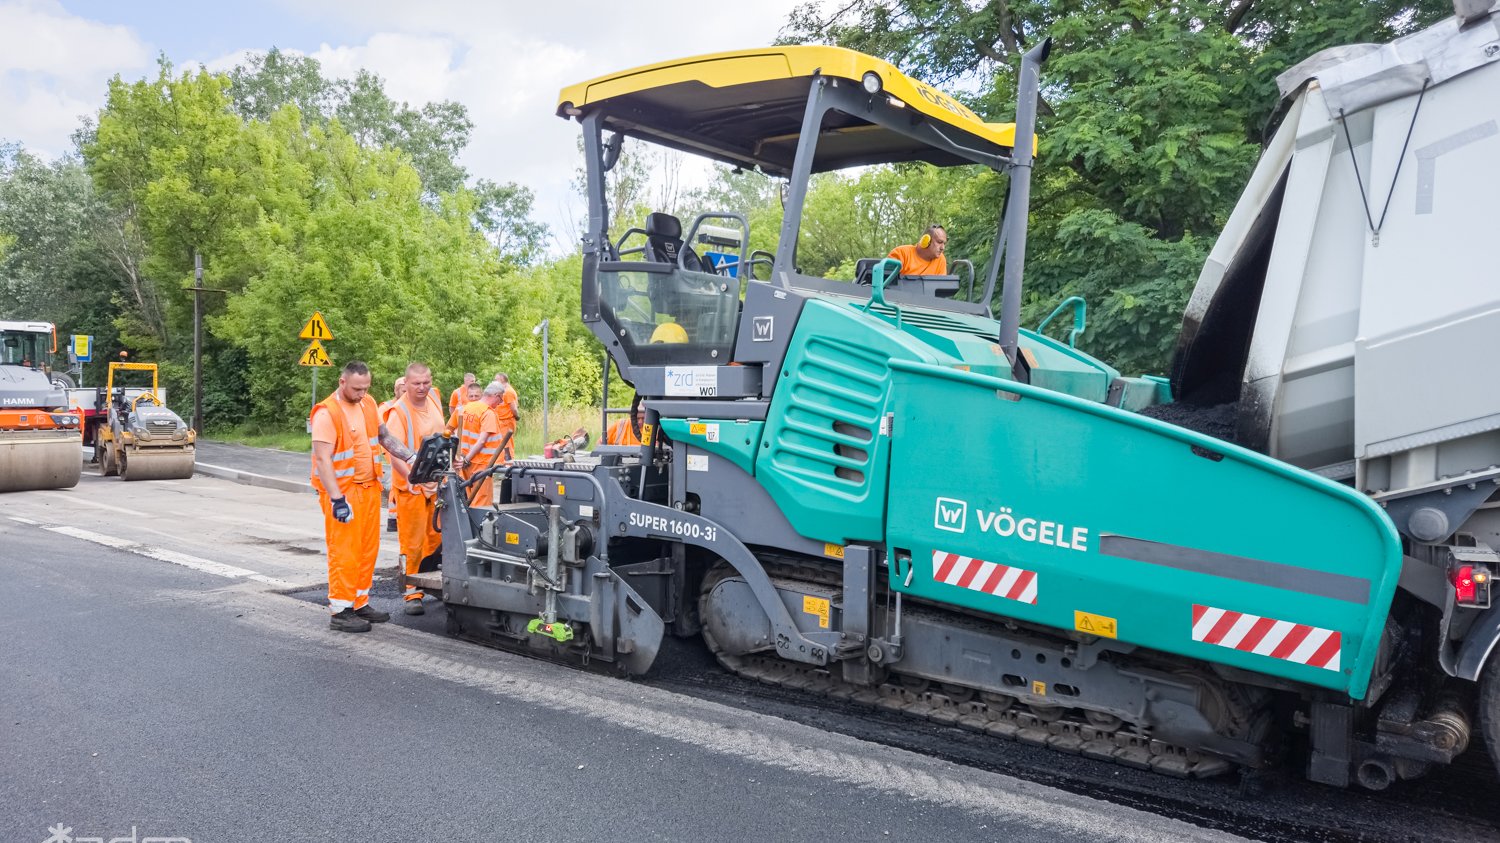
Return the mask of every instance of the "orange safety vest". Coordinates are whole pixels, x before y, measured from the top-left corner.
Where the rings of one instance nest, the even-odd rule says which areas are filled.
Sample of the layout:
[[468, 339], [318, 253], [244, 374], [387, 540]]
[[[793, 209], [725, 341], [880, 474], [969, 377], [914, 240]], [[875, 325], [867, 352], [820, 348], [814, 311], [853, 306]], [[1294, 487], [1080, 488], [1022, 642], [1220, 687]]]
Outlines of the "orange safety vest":
[[492, 409], [501, 425], [502, 433], [506, 430], [506, 424], [514, 425], [516, 414], [511, 410], [510, 402], [518, 400], [518, 396], [514, 388], [507, 384], [501, 398], [501, 402]]
[[606, 438], [606, 444], [613, 445], [641, 445], [640, 439], [636, 436], [629, 417], [615, 422], [611, 427]]
[[[460, 454], [467, 454], [479, 441], [483, 433], [482, 428], [485, 415], [494, 411], [480, 400], [462, 405], [462, 427], [460, 435]], [[497, 434], [479, 451], [473, 467], [469, 471], [479, 470], [488, 467], [498, 450], [499, 439]]]
[[[402, 399], [396, 399], [385, 412], [383, 417], [388, 419], [392, 412], [399, 410], [404, 418], [407, 450], [413, 454], [417, 453], [419, 443], [416, 439], [413, 418], [406, 402]], [[399, 474], [393, 472], [392, 482], [393, 488], [407, 492], [411, 487]], [[441, 416], [441, 398], [429, 390], [428, 399], [430, 405], [435, 404]]]
[[[352, 485], [356, 470], [356, 442], [351, 436], [345, 416], [336, 393], [332, 393], [325, 400], [314, 406], [309, 415], [309, 424], [320, 409], [325, 409], [334, 415], [336, 436], [331, 457], [335, 477], [341, 493], [346, 493]], [[359, 403], [364, 416], [366, 432], [372, 458], [379, 453], [379, 424], [374, 400], [367, 395]], [[310, 472], [311, 484], [320, 494], [325, 491], [313, 460]]]

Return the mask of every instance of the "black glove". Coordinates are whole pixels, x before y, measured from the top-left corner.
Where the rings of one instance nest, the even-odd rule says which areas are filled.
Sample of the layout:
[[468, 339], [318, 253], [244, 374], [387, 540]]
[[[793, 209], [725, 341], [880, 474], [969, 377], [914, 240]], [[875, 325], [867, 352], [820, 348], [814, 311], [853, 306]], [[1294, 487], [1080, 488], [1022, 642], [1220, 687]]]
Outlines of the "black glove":
[[345, 498], [342, 496], [331, 500], [333, 518], [342, 523], [350, 523], [353, 519], [352, 509]]

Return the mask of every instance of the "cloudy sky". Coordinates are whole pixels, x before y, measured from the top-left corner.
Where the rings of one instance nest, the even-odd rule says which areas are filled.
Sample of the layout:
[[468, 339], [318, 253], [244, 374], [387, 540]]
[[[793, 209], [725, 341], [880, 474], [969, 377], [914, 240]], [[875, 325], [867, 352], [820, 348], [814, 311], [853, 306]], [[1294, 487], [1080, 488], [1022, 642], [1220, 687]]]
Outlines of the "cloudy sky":
[[517, 2], [513, 0], [266, 0], [259, 2], [182, 3], [151, 0], [0, 0], [0, 139], [19, 142], [36, 153], [52, 157], [66, 151], [79, 118], [102, 107], [107, 79], [118, 73], [128, 80], [151, 74], [159, 52], [179, 66], [197, 62], [216, 70], [229, 69], [249, 52], [276, 47], [317, 57], [328, 76], [352, 76], [362, 66], [381, 75], [392, 98], [415, 105], [448, 98], [465, 104], [476, 127], [463, 161], [473, 175], [525, 184], [537, 193], [537, 216], [558, 232], [578, 210], [569, 185], [574, 171], [576, 126], [553, 116], [557, 93], [562, 86], [615, 70], [691, 54], [759, 46], [774, 40], [796, 0], [717, 3], [694, 0], [651, 0], [641, 3], [564, 0]]

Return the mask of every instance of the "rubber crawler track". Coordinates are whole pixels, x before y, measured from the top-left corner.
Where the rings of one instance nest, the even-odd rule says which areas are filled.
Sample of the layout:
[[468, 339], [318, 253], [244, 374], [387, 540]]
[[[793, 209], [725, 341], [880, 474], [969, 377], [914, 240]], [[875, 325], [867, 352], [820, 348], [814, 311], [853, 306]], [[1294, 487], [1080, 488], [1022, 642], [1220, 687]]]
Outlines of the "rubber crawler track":
[[[828, 669], [784, 660], [771, 654], [736, 656], [723, 653], [705, 623], [702, 635], [710, 651], [722, 666], [736, 675], [769, 685], [888, 710], [971, 731], [1180, 778], [1196, 778], [1219, 775], [1236, 769], [1234, 762], [1194, 749], [1163, 742], [1111, 718], [1060, 707], [1030, 707], [1003, 695], [897, 677], [870, 687], [846, 681]], [[762, 559], [773, 578], [836, 586], [838, 576], [809, 565]], [[736, 575], [726, 566], [718, 566], [705, 577], [699, 604], [700, 617], [705, 617], [707, 595], [720, 580]]]

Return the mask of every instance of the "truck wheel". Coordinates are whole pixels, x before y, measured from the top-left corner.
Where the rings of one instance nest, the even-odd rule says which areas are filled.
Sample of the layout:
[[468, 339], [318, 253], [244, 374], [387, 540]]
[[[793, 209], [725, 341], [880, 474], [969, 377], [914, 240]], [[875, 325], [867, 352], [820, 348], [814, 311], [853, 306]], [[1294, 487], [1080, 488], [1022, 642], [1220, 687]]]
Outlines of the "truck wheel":
[[1496, 648], [1489, 657], [1481, 673], [1479, 682], [1478, 711], [1479, 726], [1483, 734], [1487, 750], [1498, 771], [1500, 771], [1500, 648]]

